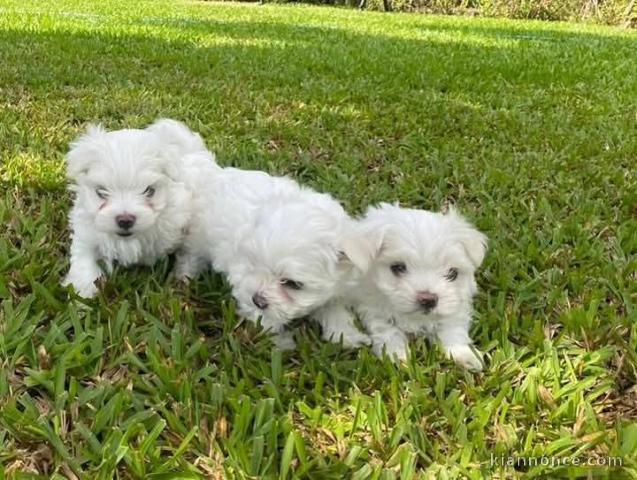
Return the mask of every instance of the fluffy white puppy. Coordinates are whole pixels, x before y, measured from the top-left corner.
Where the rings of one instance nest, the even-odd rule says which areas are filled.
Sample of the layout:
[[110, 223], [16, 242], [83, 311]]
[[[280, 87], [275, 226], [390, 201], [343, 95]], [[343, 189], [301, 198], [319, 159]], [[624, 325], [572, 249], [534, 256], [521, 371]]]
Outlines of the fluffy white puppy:
[[126, 266], [134, 264], [152, 264], [159, 258], [173, 251], [181, 244], [192, 216], [193, 186], [188, 179], [197, 178], [197, 173], [210, 168], [200, 156], [189, 154], [206, 150], [201, 138], [178, 121], [162, 119], [143, 130], [129, 129], [107, 132], [100, 126], [89, 126], [86, 132], [73, 142], [66, 158], [70, 190], [76, 194], [70, 216], [72, 239], [70, 254], [70, 269], [62, 284], [72, 285], [81, 297], [92, 297], [97, 291], [96, 280], [103, 274], [100, 262], [109, 273], [115, 263]]
[[389, 356], [402, 361], [408, 357], [408, 335], [427, 335], [439, 341], [444, 351], [460, 365], [471, 370], [478, 371], [482, 369], [481, 359], [473, 350], [468, 332], [472, 316], [472, 298], [477, 291], [474, 273], [483, 260], [486, 250], [486, 237], [465, 220], [452, 208], [446, 214], [403, 208], [387, 203], [369, 209], [359, 226], [366, 241], [361, 247], [359, 258], [367, 258], [366, 273], [358, 279], [348, 293], [347, 299], [357, 312], [372, 338], [375, 353], [380, 356], [384, 349]]
[[275, 334], [274, 341], [282, 349], [294, 348], [294, 341], [286, 326], [291, 320], [313, 314], [322, 325], [324, 338], [338, 341], [342, 335], [347, 346], [371, 343], [369, 337], [355, 328], [351, 322], [351, 316], [338, 305], [331, 305], [330, 300], [335, 297], [355, 267], [348, 256], [348, 236], [354, 228], [353, 221], [332, 197], [301, 186], [289, 178], [271, 176], [263, 172], [242, 170], [233, 168], [221, 168], [212, 178], [195, 216], [193, 226], [177, 259], [176, 274], [182, 278], [192, 278], [210, 262], [214, 269], [225, 274], [230, 284], [241, 315], [255, 322], [260, 319], [263, 327]]

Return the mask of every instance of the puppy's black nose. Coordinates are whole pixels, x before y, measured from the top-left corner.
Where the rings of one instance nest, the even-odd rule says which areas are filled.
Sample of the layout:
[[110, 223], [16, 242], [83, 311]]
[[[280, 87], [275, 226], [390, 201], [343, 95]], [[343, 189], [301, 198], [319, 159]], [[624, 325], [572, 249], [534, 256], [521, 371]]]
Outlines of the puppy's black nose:
[[124, 213], [126, 214], [117, 215], [115, 219], [118, 226], [119, 227], [124, 230], [129, 230], [135, 224], [136, 218], [133, 214]]
[[264, 310], [268, 307], [268, 303], [266, 299], [263, 295], [257, 293], [252, 296], [252, 300], [253, 302], [259, 309]]
[[417, 302], [422, 306], [425, 311], [429, 311], [436, 307], [438, 300], [438, 295], [427, 291], [417, 293]]

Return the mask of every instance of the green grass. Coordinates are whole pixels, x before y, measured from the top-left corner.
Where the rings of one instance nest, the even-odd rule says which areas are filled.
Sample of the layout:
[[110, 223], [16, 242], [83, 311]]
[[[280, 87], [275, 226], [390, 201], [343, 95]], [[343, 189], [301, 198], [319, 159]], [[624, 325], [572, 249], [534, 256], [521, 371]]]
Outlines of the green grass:
[[[1, 0], [0, 9], [0, 399], [0, 478], [170, 479], [175, 478], [453, 479], [515, 478], [515, 469], [490, 466], [490, 456], [622, 457], [623, 469], [540, 466], [527, 469], [527, 478], [637, 478], [637, 115], [637, 34], [603, 27], [362, 12], [330, 8], [151, 1], [75, 0], [49, 2]], [[490, 252], [480, 273], [473, 338], [488, 357], [487, 372], [474, 376], [457, 369], [425, 341], [416, 342], [412, 359], [404, 369], [377, 359], [366, 348], [354, 353], [320, 341], [315, 325], [300, 328], [298, 352], [280, 355], [260, 331], [237, 320], [227, 286], [210, 274], [186, 288], [173, 285], [167, 277], [171, 265], [117, 271], [94, 301], [75, 302], [58, 283], [68, 267], [68, 208], [62, 160], [70, 140], [91, 120], [113, 128], [145, 125], [159, 116], [176, 117], [201, 132], [222, 163], [283, 173], [340, 198], [353, 213], [381, 199], [434, 210], [451, 199], [490, 237]]]

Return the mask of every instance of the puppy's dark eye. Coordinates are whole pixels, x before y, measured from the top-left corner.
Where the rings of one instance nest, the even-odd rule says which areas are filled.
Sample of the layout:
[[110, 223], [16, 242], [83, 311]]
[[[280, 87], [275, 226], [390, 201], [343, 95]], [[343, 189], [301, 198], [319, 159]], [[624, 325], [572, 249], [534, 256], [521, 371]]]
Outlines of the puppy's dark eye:
[[404, 262], [395, 262], [397, 263], [393, 263], [390, 267], [390, 269], [395, 276], [399, 276], [404, 274], [407, 272], [407, 268]]
[[280, 280], [280, 284], [286, 288], [288, 288], [294, 290], [301, 290], [303, 287], [303, 283], [289, 279], [285, 278]]
[[458, 269], [456, 268], [450, 268], [446, 274], [445, 273], [445, 278], [449, 281], [454, 281], [457, 279], [458, 275]]
[[108, 191], [102, 187], [98, 187], [95, 191], [96, 194], [99, 198], [104, 200], [108, 198]]
[[155, 188], [151, 186], [149, 186], [144, 190], [143, 195], [144, 195], [149, 198], [153, 196], [155, 193]]

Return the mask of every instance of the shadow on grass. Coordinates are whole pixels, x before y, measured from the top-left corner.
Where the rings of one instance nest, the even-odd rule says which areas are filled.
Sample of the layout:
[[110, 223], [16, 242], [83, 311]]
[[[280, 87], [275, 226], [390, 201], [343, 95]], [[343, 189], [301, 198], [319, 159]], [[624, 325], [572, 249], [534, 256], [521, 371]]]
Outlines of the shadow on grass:
[[[460, 33], [453, 41], [447, 37], [410, 39], [348, 31], [344, 29], [274, 23], [166, 20], [158, 24], [176, 35], [174, 39], [126, 34], [112, 35], [99, 32], [58, 31], [37, 33], [19, 30], [1, 30], [0, 37], [6, 47], [0, 55], [3, 64], [9, 66], [0, 77], [1, 83], [11, 98], [31, 102], [42, 100], [42, 96], [84, 104], [78, 112], [68, 105], [68, 110], [57, 113], [74, 126], [103, 117], [115, 124], [140, 107], [139, 116], [152, 116], [135, 97], [122, 104], [117, 92], [137, 90], [150, 102], [160, 99], [164, 108], [180, 106], [184, 96], [200, 102], [199, 113], [206, 113], [207, 102], [218, 103], [239, 93], [257, 102], [262, 98], [301, 102], [324, 101], [330, 105], [336, 100], [350, 101], [360, 110], [369, 101], [392, 102], [415, 92], [463, 93], [468, 97], [487, 93], [497, 84], [499, 91], [528, 87], [544, 89], [557, 82], [566, 87], [585, 81], [592, 90], [605, 81], [604, 72], [596, 67], [622, 55], [636, 57], [637, 40], [604, 37], [558, 30], [526, 30], [464, 25], [460, 26], [427, 23], [414, 31]], [[580, 53], [563, 57], [559, 49], [549, 49], [541, 42], [521, 42], [514, 44], [480, 44], [472, 37], [462, 40], [463, 33], [497, 38], [558, 39], [576, 43], [599, 42], [596, 49], [587, 52], [584, 66]], [[98, 107], [110, 97], [109, 109]], [[534, 70], [534, 76], [526, 77], [520, 73]], [[475, 81], [477, 73], [481, 75], [480, 88]], [[528, 64], [535, 57], [536, 65]], [[172, 105], [170, 95], [176, 96]]]
[[[618, 124], [630, 116], [628, 109], [608, 112], [608, 105], [620, 104], [615, 96], [624, 96], [628, 106], [636, 85], [630, 60], [637, 50], [635, 40], [601, 38], [596, 48], [571, 48], [570, 43], [590, 42], [591, 35], [571, 32], [511, 30], [511, 35], [548, 36], [567, 40], [566, 45], [548, 46], [544, 41], [481, 42], [470, 35], [499, 38], [508, 34], [505, 28], [424, 23], [407, 26], [416, 36], [423, 32], [444, 32], [412, 39], [349, 31], [343, 28], [240, 21], [150, 19], [131, 21], [132, 27], [157, 24], [171, 38], [126, 33], [130, 25], [124, 24], [120, 34], [64, 30], [37, 32], [13, 29], [0, 30], [2, 43], [0, 83], [8, 107], [1, 116], [4, 156], [14, 159], [27, 149], [46, 158], [60, 157], [80, 127], [90, 121], [103, 121], [110, 128], [143, 125], [159, 116], [180, 118], [212, 140], [221, 161], [245, 167], [264, 168], [277, 173], [292, 173], [318, 187], [338, 179], [336, 194], [348, 195], [348, 182], [357, 181], [369, 191], [395, 183], [395, 177], [412, 168], [409, 151], [452, 150], [424, 166], [422, 181], [428, 184], [450, 174], [447, 156], [459, 155], [483, 156], [488, 142], [520, 151], [559, 151], [571, 146], [567, 138], [543, 134], [554, 129], [581, 130], [581, 117], [593, 111], [613, 116]], [[606, 140], [598, 128], [601, 116], [586, 125], [588, 141], [572, 148], [572, 158], [578, 157], [577, 148], [597, 148], [598, 153]], [[621, 88], [609, 89], [608, 62], [613, 62], [612, 80]], [[355, 205], [378, 198], [354, 200]]]

